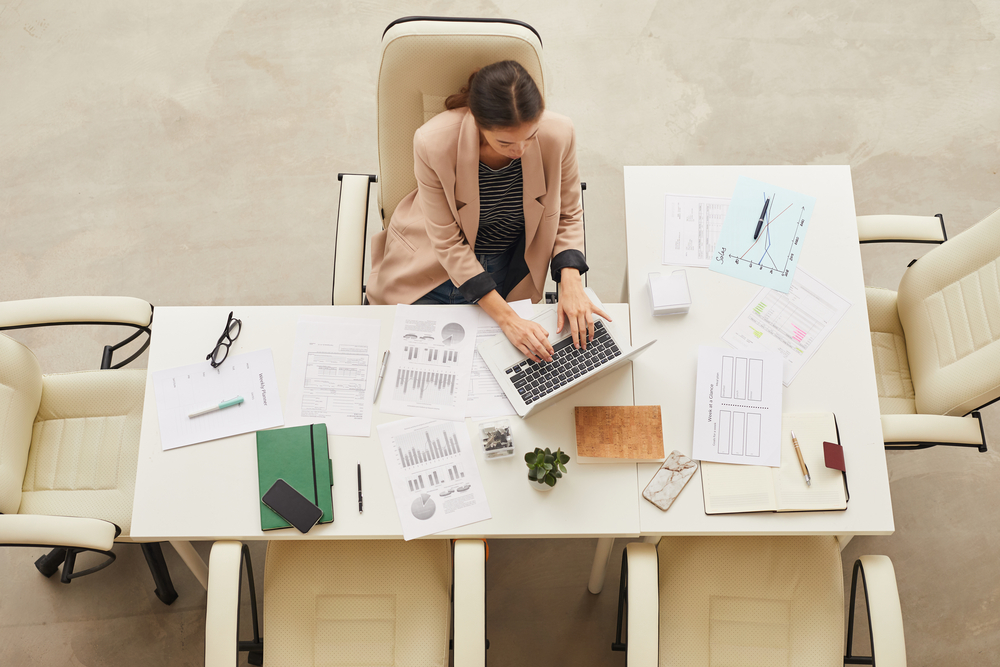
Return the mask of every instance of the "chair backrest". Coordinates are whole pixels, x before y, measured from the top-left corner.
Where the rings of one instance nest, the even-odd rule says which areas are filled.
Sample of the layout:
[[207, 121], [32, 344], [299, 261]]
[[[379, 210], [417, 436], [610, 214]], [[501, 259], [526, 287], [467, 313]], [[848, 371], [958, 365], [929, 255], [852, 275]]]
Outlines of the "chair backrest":
[[971, 228], [932, 250], [906, 271], [898, 289], [897, 308], [906, 339], [907, 354], [918, 412], [928, 414], [962, 415], [1000, 397], [1000, 208]]
[[413, 135], [420, 126], [445, 109], [445, 99], [465, 86], [473, 70], [501, 60], [515, 60], [525, 67], [544, 95], [540, 38], [533, 28], [520, 22], [504, 20], [413, 17], [391, 23], [384, 33], [378, 87], [379, 202], [383, 228], [387, 225], [397, 204], [417, 187], [413, 167]]
[[39, 409], [42, 391], [42, 379], [40, 366], [34, 354], [23, 345], [0, 333], [0, 512], [7, 514], [16, 514], [19, 510], [34, 421]]

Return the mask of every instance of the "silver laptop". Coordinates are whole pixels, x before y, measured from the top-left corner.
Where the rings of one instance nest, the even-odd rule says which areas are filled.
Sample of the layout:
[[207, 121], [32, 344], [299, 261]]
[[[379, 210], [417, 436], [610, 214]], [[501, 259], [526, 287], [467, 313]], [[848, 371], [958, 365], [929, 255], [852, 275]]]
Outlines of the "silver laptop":
[[587, 350], [573, 348], [571, 332], [566, 325], [562, 334], [556, 334], [557, 315], [556, 308], [552, 308], [532, 319], [550, 332], [549, 341], [554, 349], [551, 362], [533, 362], [511, 344], [503, 333], [479, 344], [477, 348], [516, 411], [522, 418], [539, 411], [593, 380], [617, 368], [656, 342], [655, 339], [637, 347], [632, 347], [627, 336], [620, 335], [609, 322], [595, 315], [595, 339], [587, 344]]

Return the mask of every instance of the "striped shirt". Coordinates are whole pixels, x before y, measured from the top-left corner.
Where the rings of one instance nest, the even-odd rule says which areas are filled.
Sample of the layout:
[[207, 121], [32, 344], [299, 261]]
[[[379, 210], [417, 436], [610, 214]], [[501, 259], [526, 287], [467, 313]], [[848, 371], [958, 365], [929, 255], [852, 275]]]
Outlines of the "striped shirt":
[[521, 161], [519, 157], [500, 170], [494, 170], [481, 162], [479, 164], [480, 218], [474, 249], [475, 254], [500, 254], [509, 249], [524, 232], [523, 183]]

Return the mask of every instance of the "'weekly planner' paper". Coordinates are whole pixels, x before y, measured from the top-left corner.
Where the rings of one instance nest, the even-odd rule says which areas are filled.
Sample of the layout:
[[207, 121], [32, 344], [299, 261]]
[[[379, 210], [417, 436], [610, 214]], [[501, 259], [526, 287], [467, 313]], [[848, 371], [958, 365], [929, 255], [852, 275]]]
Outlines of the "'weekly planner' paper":
[[[709, 269], [785, 293], [789, 291], [816, 200], [812, 197], [746, 177], [739, 177], [709, 267]], [[753, 239], [759, 224], [760, 232]]]

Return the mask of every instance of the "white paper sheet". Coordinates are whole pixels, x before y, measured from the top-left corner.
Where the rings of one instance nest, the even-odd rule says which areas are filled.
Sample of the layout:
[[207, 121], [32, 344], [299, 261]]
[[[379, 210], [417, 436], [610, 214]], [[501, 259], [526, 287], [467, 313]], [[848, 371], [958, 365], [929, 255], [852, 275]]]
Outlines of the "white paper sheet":
[[737, 349], [766, 349], [775, 351], [783, 360], [783, 384], [788, 387], [805, 363], [815, 353], [846, 313], [851, 303], [826, 285], [800, 268], [796, 272], [788, 294], [764, 287], [751, 301], [721, 337]]
[[289, 384], [287, 426], [326, 423], [329, 434], [367, 437], [371, 435], [374, 387], [377, 374], [377, 355], [379, 343], [380, 321], [359, 318], [305, 317], [298, 320]]
[[781, 358], [769, 350], [735, 351], [731, 349], [700, 346], [698, 358], [694, 438], [692, 458], [696, 460], [779, 467], [781, 458], [781, 412], [782, 403]]
[[410, 418], [378, 425], [378, 432], [405, 541], [489, 519], [491, 514], [465, 424], [450, 421]]
[[[512, 415], [516, 412], [477, 349], [474, 355], [466, 411], [468, 417], [477, 418], [485, 418]], [[476, 344], [488, 340], [503, 331], [484, 309], [479, 309]], [[509, 303], [513, 310], [522, 318], [531, 319], [535, 313], [529, 299]]]
[[462, 421], [465, 417], [478, 324], [478, 306], [421, 306], [401, 305], [397, 307], [390, 347], [389, 363], [380, 392], [380, 411], [385, 413], [427, 417]]
[[797, 266], [816, 199], [810, 196], [741, 176], [737, 182], [709, 268], [714, 271], [787, 293]]
[[[159, 422], [162, 449], [167, 450], [183, 446], [283, 425], [283, 419], [272, 354], [270, 348], [252, 352], [230, 356], [217, 368], [212, 368], [208, 360], [191, 365], [153, 372], [153, 383]], [[190, 414], [233, 398], [241, 395], [245, 401], [241, 404], [189, 419]]]
[[663, 258], [662, 264], [708, 267], [730, 203], [730, 198], [667, 194], [665, 198], [665, 208]]

